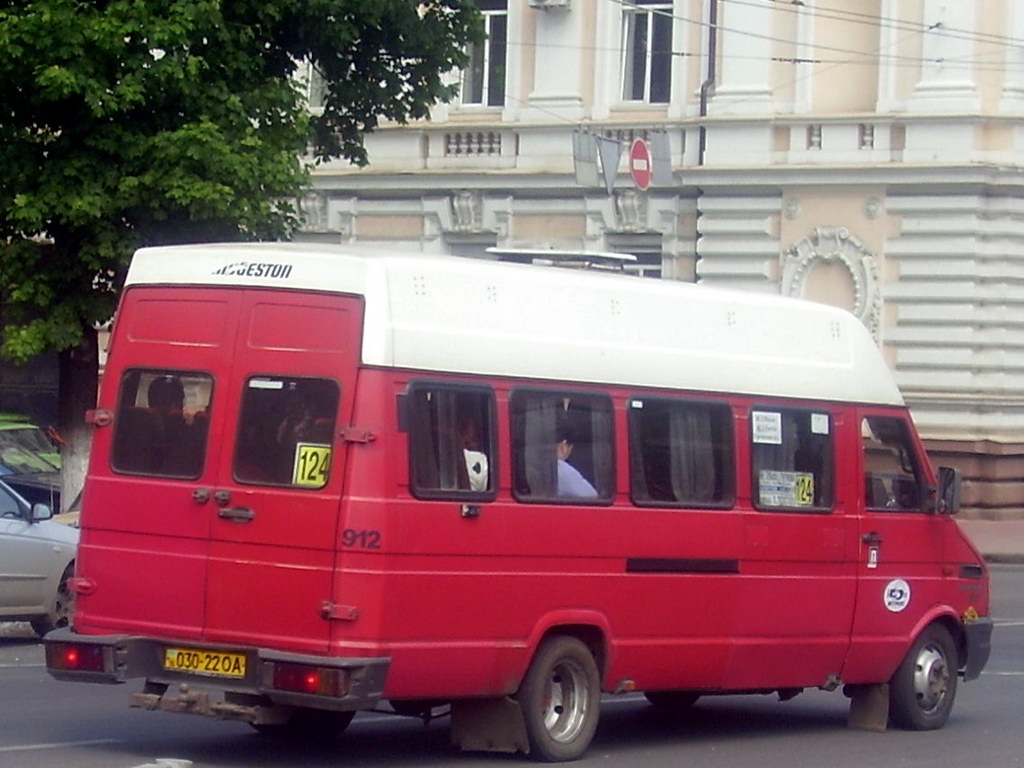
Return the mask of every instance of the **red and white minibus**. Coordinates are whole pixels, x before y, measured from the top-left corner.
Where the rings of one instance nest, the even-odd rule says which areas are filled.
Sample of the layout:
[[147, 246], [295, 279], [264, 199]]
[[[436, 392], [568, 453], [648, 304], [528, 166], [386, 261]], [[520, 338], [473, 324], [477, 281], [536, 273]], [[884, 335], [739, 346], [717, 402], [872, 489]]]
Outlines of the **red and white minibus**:
[[46, 636], [47, 668], [57, 679], [107, 683], [144, 678], [133, 706], [247, 721], [260, 730], [299, 735], [344, 728], [356, 711], [383, 706], [418, 716], [450, 704], [453, 740], [464, 749], [520, 750], [548, 762], [579, 757], [596, 731], [602, 693], [644, 692], [654, 707], [687, 708], [703, 695], [776, 691], [784, 700], [807, 688], [842, 690], [852, 698], [852, 720], [867, 727], [940, 728], [950, 714], [959, 678], [975, 679], [989, 658], [991, 627], [987, 566], [951, 516], [958, 506], [958, 474], [946, 468], [934, 474], [897, 387], [872, 337], [850, 313], [814, 303], [599, 272], [315, 245], [227, 244], [142, 249], [130, 267], [105, 370], [82, 512], [73, 627]]

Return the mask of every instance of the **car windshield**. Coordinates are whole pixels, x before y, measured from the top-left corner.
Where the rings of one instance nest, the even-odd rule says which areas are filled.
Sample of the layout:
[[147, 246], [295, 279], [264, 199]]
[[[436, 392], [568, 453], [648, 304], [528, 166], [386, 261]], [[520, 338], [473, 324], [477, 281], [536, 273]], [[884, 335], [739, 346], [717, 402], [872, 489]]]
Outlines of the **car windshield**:
[[40, 428], [34, 425], [0, 425], [0, 446], [14, 445], [34, 453], [48, 453], [54, 451], [54, 447]]
[[15, 445], [0, 445], [0, 475], [12, 475], [35, 474], [58, 471], [58, 468], [40, 456]]

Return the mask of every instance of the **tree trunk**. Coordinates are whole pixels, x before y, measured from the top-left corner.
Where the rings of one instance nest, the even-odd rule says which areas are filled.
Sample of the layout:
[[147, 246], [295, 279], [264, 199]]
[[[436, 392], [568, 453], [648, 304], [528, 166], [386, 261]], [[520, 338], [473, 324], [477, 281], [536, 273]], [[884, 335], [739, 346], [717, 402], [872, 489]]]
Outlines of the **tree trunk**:
[[59, 374], [58, 399], [58, 432], [63, 441], [61, 446], [62, 478], [61, 498], [63, 511], [69, 510], [78, 497], [83, 487], [91, 448], [93, 427], [85, 422], [85, 412], [96, 407], [98, 387], [98, 350], [97, 333], [93, 328], [86, 328], [82, 342], [78, 347], [61, 351], [58, 356]]

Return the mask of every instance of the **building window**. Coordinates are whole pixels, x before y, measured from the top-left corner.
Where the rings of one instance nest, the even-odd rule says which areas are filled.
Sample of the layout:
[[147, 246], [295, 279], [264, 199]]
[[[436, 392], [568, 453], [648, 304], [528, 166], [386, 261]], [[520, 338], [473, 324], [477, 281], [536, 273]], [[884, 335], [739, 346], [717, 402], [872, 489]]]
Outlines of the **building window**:
[[627, 101], [641, 101], [651, 103], [668, 103], [671, 99], [672, 29], [673, 25], [672, 4], [663, 0], [634, 0], [633, 4], [623, 9], [623, 39], [622, 43], [623, 65], [623, 99]]
[[726, 404], [700, 403], [634, 396], [629, 402], [629, 419], [631, 482], [632, 499], [639, 505], [674, 506], [727, 506], [733, 501], [733, 422], [731, 409]]
[[405, 417], [409, 434], [411, 491], [417, 498], [475, 498], [479, 500], [493, 499], [496, 486], [495, 411], [493, 393], [489, 388], [450, 384], [414, 382], [405, 398]]
[[755, 506], [760, 509], [776, 509], [816, 511], [826, 511], [832, 508], [834, 492], [834, 454], [832, 420], [829, 413], [795, 409], [756, 408], [751, 413], [751, 444]]
[[477, 0], [477, 5], [482, 13], [486, 38], [483, 42], [470, 44], [468, 50], [470, 60], [469, 65], [463, 74], [461, 103], [489, 106], [503, 106], [505, 102], [505, 93], [508, 15], [507, 10], [507, 0]]

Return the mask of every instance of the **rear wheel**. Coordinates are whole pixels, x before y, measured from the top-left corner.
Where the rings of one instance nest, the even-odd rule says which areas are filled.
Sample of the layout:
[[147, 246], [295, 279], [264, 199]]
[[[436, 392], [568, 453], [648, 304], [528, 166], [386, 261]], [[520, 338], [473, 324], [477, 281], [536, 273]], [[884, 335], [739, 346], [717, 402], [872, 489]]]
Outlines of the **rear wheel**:
[[600, 704], [600, 678], [594, 657], [589, 648], [576, 637], [556, 636], [545, 641], [540, 647], [530, 666], [522, 685], [515, 697], [523, 711], [531, 758], [547, 762], [568, 761], [580, 757], [589, 745], [597, 726]]
[[328, 739], [341, 735], [351, 722], [355, 715], [355, 711], [341, 712], [303, 708], [297, 708], [283, 724], [254, 724], [253, 728], [263, 735], [283, 739]]
[[70, 563], [63, 573], [59, 582], [50, 613], [43, 617], [31, 621], [31, 625], [36, 634], [40, 637], [57, 628], [69, 626], [74, 612], [75, 594], [70, 588], [68, 583], [74, 572], [74, 563]]
[[931, 730], [941, 728], [949, 717], [954, 701], [957, 687], [958, 661], [956, 646], [948, 630], [943, 625], [933, 624], [924, 630], [914, 644], [890, 681], [890, 693], [889, 712], [892, 723], [899, 727], [910, 730]]

